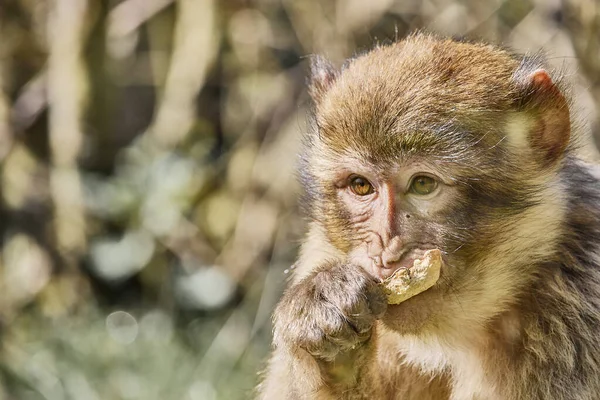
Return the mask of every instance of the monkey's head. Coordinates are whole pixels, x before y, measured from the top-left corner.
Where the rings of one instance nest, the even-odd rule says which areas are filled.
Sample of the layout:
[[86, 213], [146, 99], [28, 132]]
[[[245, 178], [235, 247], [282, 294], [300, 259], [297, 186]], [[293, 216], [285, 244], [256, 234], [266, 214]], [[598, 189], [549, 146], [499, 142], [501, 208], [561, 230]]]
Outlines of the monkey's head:
[[396, 306], [390, 306], [383, 321], [389, 328], [406, 333], [441, 332], [460, 335], [471, 326], [482, 326], [518, 300], [541, 271], [538, 262], [554, 252], [565, 202], [557, 175], [569, 144], [570, 126], [568, 105], [557, 85], [536, 58], [520, 58], [492, 46], [465, 43], [423, 35], [417, 35], [397, 43], [376, 49], [350, 61], [339, 71], [322, 58], [313, 59], [310, 93], [314, 103], [314, 131], [308, 137], [302, 177], [312, 219], [323, 228], [329, 242], [352, 262], [360, 265], [376, 277], [384, 279], [400, 267], [411, 265], [413, 259], [426, 249], [439, 248], [445, 254], [441, 277], [434, 287]]

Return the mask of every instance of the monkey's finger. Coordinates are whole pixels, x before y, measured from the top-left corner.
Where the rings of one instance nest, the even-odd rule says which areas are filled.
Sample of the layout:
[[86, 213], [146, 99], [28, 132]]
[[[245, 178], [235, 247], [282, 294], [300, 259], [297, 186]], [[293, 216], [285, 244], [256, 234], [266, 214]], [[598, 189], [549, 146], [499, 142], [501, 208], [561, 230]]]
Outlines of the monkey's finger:
[[356, 319], [343, 314], [340, 310], [337, 310], [337, 318], [330, 318], [323, 327], [323, 331], [326, 336], [325, 340], [326, 340], [334, 344], [342, 351], [349, 350], [359, 343], [364, 341], [370, 337], [370, 329], [373, 323], [357, 323]]
[[368, 303], [371, 312], [375, 317], [377, 319], [383, 316], [387, 309], [387, 299], [383, 291], [380, 286], [374, 283], [367, 286], [367, 293]]
[[315, 357], [327, 360], [333, 360], [340, 351], [342, 347], [325, 334], [325, 332], [321, 330], [315, 340], [301, 344], [301, 347], [305, 349], [307, 352]]

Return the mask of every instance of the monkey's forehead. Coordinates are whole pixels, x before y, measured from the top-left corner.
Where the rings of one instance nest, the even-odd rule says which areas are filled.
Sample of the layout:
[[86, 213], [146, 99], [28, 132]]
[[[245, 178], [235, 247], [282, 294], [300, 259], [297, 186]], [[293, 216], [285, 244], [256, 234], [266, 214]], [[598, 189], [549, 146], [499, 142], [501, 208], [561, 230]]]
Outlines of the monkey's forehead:
[[456, 131], [438, 135], [420, 132], [412, 132], [401, 135], [356, 135], [339, 140], [324, 134], [314, 141], [305, 156], [320, 177], [346, 170], [356, 173], [369, 171], [378, 175], [387, 175], [419, 165], [424, 166], [458, 177], [462, 176], [487, 175], [503, 165], [512, 163], [513, 158], [497, 139], [495, 144], [465, 132]]
[[458, 42], [448, 39], [440, 39], [425, 35], [417, 35], [392, 45], [376, 48], [350, 62], [340, 73], [319, 106], [324, 113], [329, 108], [336, 108], [340, 102], [346, 103], [350, 106], [364, 107], [370, 103], [375, 106], [400, 111], [408, 111], [412, 108], [421, 108], [425, 105], [437, 111], [482, 109], [491, 108], [495, 109], [507, 107], [513, 101], [515, 92], [514, 74], [519, 66], [521, 60], [501, 49], [488, 45]]
[[507, 52], [487, 45], [463, 43], [420, 35], [390, 46], [378, 48], [354, 60], [341, 72], [316, 108], [316, 119], [320, 135], [327, 144], [340, 150], [353, 148], [372, 153], [396, 155], [412, 151], [428, 151], [437, 154], [465, 151], [464, 147], [479, 143], [488, 147], [502, 137], [502, 125], [517, 96], [514, 75], [520, 61]]

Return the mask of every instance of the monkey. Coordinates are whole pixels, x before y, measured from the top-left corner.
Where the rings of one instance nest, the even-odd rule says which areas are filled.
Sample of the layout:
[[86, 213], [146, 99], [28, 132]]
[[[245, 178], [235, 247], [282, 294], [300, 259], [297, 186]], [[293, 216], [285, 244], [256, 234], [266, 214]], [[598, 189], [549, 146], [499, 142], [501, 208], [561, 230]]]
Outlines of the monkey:
[[[293, 278], [273, 314], [273, 350], [256, 394], [259, 399], [394, 399], [398, 400], [543, 399], [600, 399], [600, 168], [581, 157], [572, 103], [563, 74], [547, 67], [541, 55], [519, 55], [498, 46], [417, 33], [394, 43], [379, 46], [352, 59], [339, 69], [320, 56], [312, 60], [308, 91], [312, 101], [311, 130], [307, 133], [299, 169], [308, 220], [308, 234], [300, 249]], [[440, 277], [433, 287], [397, 305], [387, 304], [379, 283], [429, 249], [438, 249], [444, 254]]]

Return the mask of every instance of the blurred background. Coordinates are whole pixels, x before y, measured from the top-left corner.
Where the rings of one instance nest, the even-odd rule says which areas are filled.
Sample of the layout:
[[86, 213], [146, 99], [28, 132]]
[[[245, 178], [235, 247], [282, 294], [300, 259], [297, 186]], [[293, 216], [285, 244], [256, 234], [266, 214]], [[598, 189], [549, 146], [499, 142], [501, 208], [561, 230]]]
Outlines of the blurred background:
[[269, 350], [271, 333], [270, 314], [282, 291], [306, 226], [296, 204], [300, 189], [293, 174], [309, 105], [306, 93], [307, 57], [318, 52], [337, 63], [378, 43], [387, 43], [416, 29], [489, 40], [523, 52], [545, 50], [552, 65], [567, 71], [584, 130], [600, 138], [598, 111], [600, 104], [600, 2], [594, 0], [0, 0], [0, 399], [29, 400], [181, 399], [185, 400], [249, 399]]

